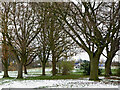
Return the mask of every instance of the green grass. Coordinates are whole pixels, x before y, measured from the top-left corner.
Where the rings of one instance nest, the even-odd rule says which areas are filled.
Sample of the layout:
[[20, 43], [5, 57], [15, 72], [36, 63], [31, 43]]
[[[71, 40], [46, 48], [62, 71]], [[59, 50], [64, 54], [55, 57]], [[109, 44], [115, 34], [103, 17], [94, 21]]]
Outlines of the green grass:
[[[111, 69], [112, 73], [112, 75], [117, 75], [117, 70], [119, 69]], [[102, 71], [101, 75], [105, 75], [105, 69], [101, 69]]]
[[12, 79], [15, 79], [15, 77], [7, 77], [5, 78], [1, 78], [0, 80]]
[[14, 77], [5, 78], [1, 78], [0, 81], [2, 80], [2, 81], [10, 79], [8, 80], [15, 80], [13, 81], [20, 80], [18, 81], [27, 80], [58, 80], [65, 79], [63, 80], [68, 79], [81, 79], [89, 77], [90, 76], [85, 75], [75, 74], [63, 75], [59, 74], [55, 76], [45, 75], [47, 76], [41, 76], [43, 75], [34, 77], [28, 77], [21, 79], [17, 79]]
[[116, 75], [117, 74], [117, 70], [119, 69], [112, 69], [112, 74], [114, 75], [115, 74]]
[[[69, 75], [63, 75], [59, 74], [55, 76], [50, 76], [51, 72], [49, 71], [47, 71], [46, 76], [41, 76], [41, 71], [40, 73], [41, 69], [42, 68], [38, 68], [34, 69], [29, 69], [28, 72], [29, 75], [38, 75], [40, 76], [33, 77], [29, 77], [21, 79], [16, 79], [19, 80], [50, 80], [63, 79], [76, 79], [88, 77], [90, 76], [84, 75], [84, 74], [82, 70], [77, 69], [76, 72], [71, 72], [71, 74]], [[112, 69], [113, 76], [114, 75], [116, 75], [117, 69]], [[11, 79], [15, 79], [15, 77], [10, 77], [8, 78], [4, 78], [0, 79], [1, 80]], [[106, 70], [102, 69], [102, 74], [99, 76], [104, 76], [105, 75], [105, 71]], [[12, 72], [15, 73], [17, 72]]]
[[70, 74], [68, 75], [63, 75], [49, 76], [42, 76], [32, 77], [28, 77], [24, 79], [26, 80], [52, 80], [65, 79], [76, 79], [88, 77], [89, 76], [85, 76], [77, 74]]
[[[45, 76], [42, 76], [30, 77], [25, 78], [25, 80], [53, 80], [66, 79], [77, 79], [90, 77], [88, 75], [84, 75], [82, 70], [76, 70], [76, 72], [71, 72], [71, 74], [69, 75], [59, 75], [61, 74], [54, 76], [47, 76], [49, 75]], [[113, 76], [114, 75], [115, 75], [117, 71], [117, 69], [112, 69]], [[98, 76], [104, 76], [105, 72], [105, 69], [102, 69], [102, 74]], [[38, 73], [38, 75], [39, 75], [39, 74]]]
[[84, 75], [82, 72], [71, 72], [71, 74], [75, 74]]

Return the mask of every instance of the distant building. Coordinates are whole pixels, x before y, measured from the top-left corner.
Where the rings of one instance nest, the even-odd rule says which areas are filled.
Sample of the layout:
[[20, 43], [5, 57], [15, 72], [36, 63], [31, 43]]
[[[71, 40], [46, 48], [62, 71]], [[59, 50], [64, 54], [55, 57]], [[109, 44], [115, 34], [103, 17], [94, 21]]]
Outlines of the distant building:
[[75, 65], [74, 69], [75, 68], [77, 68], [75, 69], [80, 68], [80, 63], [78, 62], [76, 62]]
[[84, 60], [80, 59], [76, 61], [75, 64], [74, 68], [77, 69], [78, 69], [82, 66], [80, 65], [86, 62], [90, 62], [88, 60]]

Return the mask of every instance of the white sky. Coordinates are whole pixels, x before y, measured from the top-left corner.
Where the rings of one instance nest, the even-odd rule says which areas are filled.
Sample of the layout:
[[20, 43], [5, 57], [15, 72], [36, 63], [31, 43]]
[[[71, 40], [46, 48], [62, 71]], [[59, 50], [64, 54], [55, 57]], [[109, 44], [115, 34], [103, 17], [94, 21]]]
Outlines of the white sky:
[[[79, 60], [77, 59], [88, 60], [89, 62], [89, 57], [87, 53], [85, 52], [78, 54], [77, 55], [72, 57], [72, 59]], [[119, 61], [120, 62], [119, 58], [118, 60], [118, 55], [116, 55], [113, 59], [113, 61]], [[106, 59], [106, 57], [105, 57], [102, 55], [101, 54], [100, 60], [105, 61]]]

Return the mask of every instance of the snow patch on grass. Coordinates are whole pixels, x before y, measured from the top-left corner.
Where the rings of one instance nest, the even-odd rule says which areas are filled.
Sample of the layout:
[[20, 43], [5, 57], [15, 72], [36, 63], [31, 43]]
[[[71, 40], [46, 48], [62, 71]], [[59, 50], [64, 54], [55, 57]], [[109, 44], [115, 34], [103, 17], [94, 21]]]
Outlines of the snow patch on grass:
[[[4, 73], [2, 73], [4, 72], [0, 73], [0, 89], [5, 88], [118, 88], [118, 83], [120, 80], [108, 79], [103, 79], [106, 77], [100, 77], [98, 78], [103, 80], [99, 81], [90, 81], [89, 78], [72, 79], [62, 80], [18, 80], [13, 78], [11, 79], [2, 79]], [[37, 68], [35, 69], [29, 69], [28, 71], [28, 75], [24, 74], [23, 73], [24, 78], [29, 77], [33, 77], [40, 76], [41, 72], [41, 69]], [[17, 71], [9, 71], [9, 76], [12, 77], [17, 77]], [[49, 67], [47, 70], [46, 68], [47, 74], [50, 74], [51, 70]], [[120, 78], [120, 77], [117, 77], [113, 76], [116, 78]]]
[[97, 81], [90, 81], [86, 79], [84, 80], [75, 80], [70, 79], [66, 80], [21, 80], [9, 81], [9, 83], [2, 83], [4, 84], [0, 85], [0, 89], [5, 88], [118, 88], [118, 85], [116, 84], [109, 83], [105, 83], [105, 81], [99, 81], [101, 82]]

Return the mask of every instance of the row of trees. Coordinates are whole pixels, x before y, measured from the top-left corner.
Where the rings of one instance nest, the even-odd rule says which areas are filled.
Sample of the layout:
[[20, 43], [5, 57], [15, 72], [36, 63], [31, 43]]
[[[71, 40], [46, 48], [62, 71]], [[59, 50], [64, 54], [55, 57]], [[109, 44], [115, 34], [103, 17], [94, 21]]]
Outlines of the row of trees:
[[41, 61], [43, 70], [42, 75], [45, 75], [45, 69], [46, 63], [51, 55], [52, 59], [53, 73], [54, 76], [56, 73], [56, 63], [62, 58], [70, 56], [75, 52], [67, 53], [71, 50], [72, 50], [74, 44], [66, 33], [63, 33], [63, 31], [58, 21], [57, 22], [57, 18], [54, 17], [54, 13], [51, 11], [52, 5], [49, 3], [2, 3], [1, 12], [1, 24], [3, 39], [2, 49], [3, 51], [3, 57], [2, 59], [4, 67], [4, 77], [8, 77], [8, 59], [11, 54], [13, 54], [14, 57], [18, 67], [18, 77], [16, 78], [22, 78], [23, 76], [23, 66], [25, 74], [27, 74], [26, 66], [27, 66], [32, 63], [33, 60], [38, 56], [38, 57], [40, 60]]
[[[65, 10], [58, 6], [60, 6], [60, 4], [56, 3], [56, 5], [60, 13], [61, 17], [60, 19], [59, 19], [64, 28], [65, 32], [70, 35], [73, 40], [83, 49], [88, 53], [90, 60], [90, 79], [93, 80], [97, 80], [98, 78], [98, 65], [100, 57], [103, 52], [103, 51], [106, 47], [107, 53], [107, 57], [106, 66], [106, 76], [109, 76], [110, 74], [110, 69], [112, 60], [115, 54], [119, 47], [119, 38], [120, 38], [118, 34], [119, 34], [120, 26], [120, 2], [116, 3], [98, 3], [92, 2], [94, 3], [86, 2], [82, 2], [82, 6], [84, 7], [84, 11], [83, 13], [81, 7], [81, 3], [78, 3], [77, 5], [73, 3], [67, 4], [65, 3], [63, 7], [67, 7], [66, 10]], [[63, 24], [64, 21], [65, 23], [69, 29], [66, 29]], [[115, 43], [114, 45], [112, 44]]]
[[[22, 78], [23, 76], [22, 72], [24, 66], [24, 71], [27, 75], [26, 65], [27, 66], [32, 63], [33, 60], [38, 56], [42, 64], [43, 71], [42, 74], [45, 75], [45, 65], [49, 58], [52, 58], [52, 74], [55, 75], [56, 73], [56, 63], [63, 58], [66, 58], [71, 56], [75, 53], [75, 49], [73, 48], [77, 47], [81, 48], [86, 52], [88, 53], [90, 60], [90, 79], [93, 80], [97, 80], [98, 78], [98, 65], [100, 57], [103, 54], [107, 58], [105, 65], [106, 71], [105, 69], [106, 76], [110, 76], [110, 72], [111, 64], [112, 60], [119, 48], [119, 43], [120, 15], [120, 2], [107, 3], [101, 2], [102, 3], [90, 2], [85, 2], [79, 3], [79, 2], [76, 4], [72, 2], [64, 3], [65, 2], [57, 3], [36, 3], [38, 2], [26, 3], [10, 2], [8, 3], [1, 3], [1, 16], [0, 23], [1, 21], [2, 42], [3, 40], [2, 47], [3, 57], [2, 59], [4, 67], [4, 77], [8, 77], [8, 61], [9, 55], [13, 55], [18, 66], [18, 77], [16, 78]], [[106, 49], [107, 55], [104, 54], [102, 50]]]

